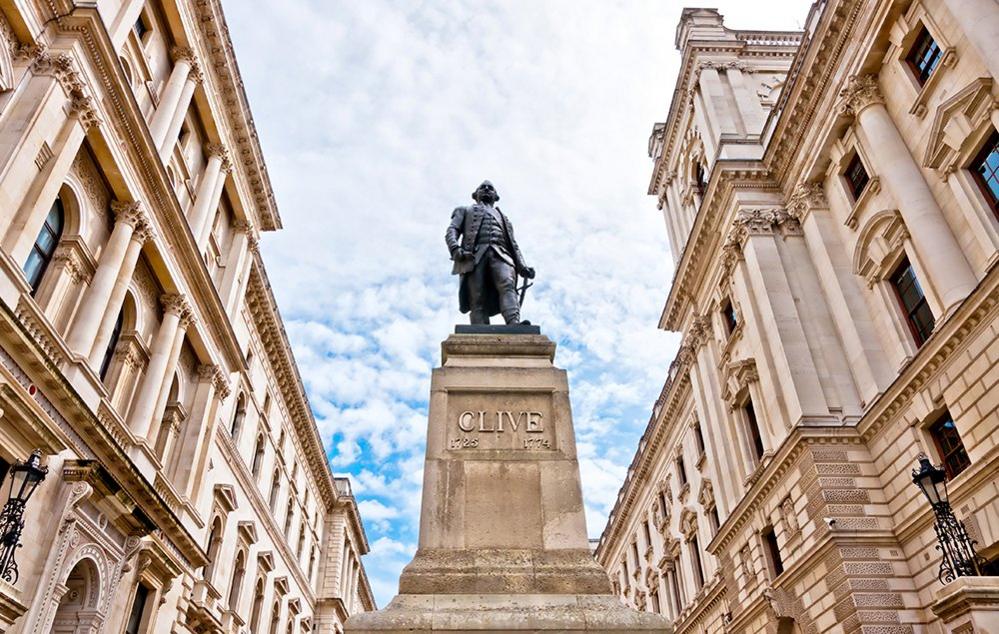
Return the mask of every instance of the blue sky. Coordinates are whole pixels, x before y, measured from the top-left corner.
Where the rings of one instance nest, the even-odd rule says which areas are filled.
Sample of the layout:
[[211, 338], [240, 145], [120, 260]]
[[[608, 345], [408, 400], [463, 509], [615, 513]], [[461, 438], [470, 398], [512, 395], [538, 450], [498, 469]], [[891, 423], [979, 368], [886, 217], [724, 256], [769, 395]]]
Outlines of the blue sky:
[[[523, 313], [559, 344], [556, 363], [569, 371], [589, 534], [599, 536], [679, 341], [656, 327], [672, 274], [663, 219], [647, 189], [651, 166], [646, 143], [654, 121], [664, 121], [679, 62], [672, 40], [682, 4], [671, 0], [532, 1], [226, 0], [223, 5], [286, 229], [263, 239], [264, 256], [334, 472], [352, 476], [372, 551], [363, 559], [380, 607], [396, 593], [399, 570], [410, 560], [416, 544], [430, 371], [439, 361], [439, 344], [462, 317], [443, 235], [453, 207], [470, 203], [470, 193], [486, 177], [496, 185], [528, 262], [538, 270], [537, 285], [530, 291]], [[743, 2], [715, 2], [731, 28], [799, 28], [809, 5], [803, 0]]]

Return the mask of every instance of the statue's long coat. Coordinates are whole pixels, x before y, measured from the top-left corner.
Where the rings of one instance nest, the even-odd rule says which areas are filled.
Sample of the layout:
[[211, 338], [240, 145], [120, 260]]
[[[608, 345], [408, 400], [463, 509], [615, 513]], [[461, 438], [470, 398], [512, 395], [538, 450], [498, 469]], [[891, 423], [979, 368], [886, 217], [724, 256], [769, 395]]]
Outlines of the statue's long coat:
[[[457, 207], [454, 211], [445, 236], [446, 243], [454, 261], [452, 273], [461, 276], [459, 291], [459, 305], [461, 313], [467, 313], [471, 309], [468, 289], [469, 275], [485, 254], [486, 249], [476, 249], [476, 240], [484, 215], [489, 212], [482, 204], [475, 204], [467, 207]], [[495, 208], [501, 218], [508, 252], [512, 257], [514, 271], [520, 271], [527, 267], [515, 238], [512, 225], [506, 216], [496, 206]], [[490, 316], [500, 313], [498, 293], [489, 277], [486, 281], [485, 298], [485, 311]], [[474, 255], [473, 259], [459, 260], [455, 257], [459, 248]]]

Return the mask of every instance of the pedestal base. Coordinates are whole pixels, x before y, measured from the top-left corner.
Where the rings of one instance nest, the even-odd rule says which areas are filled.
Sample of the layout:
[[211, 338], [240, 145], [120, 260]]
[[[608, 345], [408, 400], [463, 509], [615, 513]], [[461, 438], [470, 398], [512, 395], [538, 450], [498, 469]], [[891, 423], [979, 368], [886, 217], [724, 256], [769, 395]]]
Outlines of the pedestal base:
[[526, 595], [484, 594], [409, 595], [400, 594], [385, 608], [377, 612], [358, 614], [351, 617], [349, 631], [353, 633], [437, 632], [472, 633], [517, 631], [575, 633], [613, 632], [664, 633], [663, 617], [649, 613], [638, 612], [625, 607], [613, 595]]

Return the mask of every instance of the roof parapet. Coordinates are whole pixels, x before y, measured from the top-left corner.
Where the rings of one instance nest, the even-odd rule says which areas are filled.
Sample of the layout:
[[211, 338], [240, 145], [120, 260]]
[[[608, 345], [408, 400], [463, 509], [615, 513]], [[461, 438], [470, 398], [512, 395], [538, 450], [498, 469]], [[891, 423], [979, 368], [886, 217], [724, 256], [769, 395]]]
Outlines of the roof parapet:
[[680, 20], [677, 26], [675, 38], [675, 45], [678, 50], [683, 51], [691, 40], [734, 40], [736, 36], [724, 27], [724, 17], [714, 8], [695, 8], [687, 7], [682, 10]]

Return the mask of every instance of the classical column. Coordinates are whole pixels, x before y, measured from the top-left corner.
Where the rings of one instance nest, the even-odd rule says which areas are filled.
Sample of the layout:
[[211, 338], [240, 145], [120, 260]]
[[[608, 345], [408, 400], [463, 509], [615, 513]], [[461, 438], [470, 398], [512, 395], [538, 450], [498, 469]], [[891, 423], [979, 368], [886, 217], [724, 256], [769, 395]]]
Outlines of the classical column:
[[169, 351], [156, 399], [155, 408], [152, 413], [151, 429], [148, 433], [148, 438], [158, 438], [159, 426], [163, 418], [180, 355], [186, 338], [187, 329], [194, 319], [189, 307], [180, 316]]
[[160, 423], [160, 431], [155, 451], [161, 462], [165, 464], [172, 458], [175, 442], [180, 432], [183, 423], [185, 419], [182, 408], [176, 406], [172, 406], [165, 411]]
[[996, 53], [999, 36], [999, 11], [995, 0], [944, 0], [944, 4], [948, 9], [959, 26], [962, 33], [974, 47], [994, 81], [999, 79], [999, 57]]
[[219, 201], [215, 196], [219, 179], [223, 172], [231, 169], [227, 152], [222, 144], [210, 143], [204, 148], [209, 158], [198, 187], [193, 207], [189, 216], [189, 227], [200, 247], [201, 243], [200, 238], [204, 225], [217, 209]]
[[[950, 313], [977, 285], [976, 277], [922, 174], [885, 106], [875, 77], [870, 75], [851, 77], [847, 86], [841, 93], [841, 109], [854, 114], [867, 141], [866, 148], [873, 161], [876, 174], [894, 197], [911, 237], [912, 243], [925, 266], [930, 282], [941, 298], [945, 315]], [[942, 315], [937, 315], [938, 323]]]
[[20, 186], [13, 181], [17, 175], [29, 179], [31, 184], [17, 200], [8, 200], [9, 208], [17, 209], [6, 232], [2, 248], [18, 263], [25, 260], [79, 150], [88, 130], [99, 125], [99, 119], [90, 97], [86, 96], [83, 81], [73, 68], [71, 57], [65, 53], [52, 55], [42, 51], [36, 55], [29, 72], [39, 75], [53, 75], [69, 98], [67, 108], [69, 116], [63, 122], [56, 136], [47, 158], [40, 169], [32, 160], [29, 171], [32, 175], [5, 173], [0, 191], [0, 201]]
[[181, 318], [189, 309], [182, 295], [176, 294], [165, 294], [160, 298], [164, 311], [162, 320], [151, 349], [148, 363], [133, 407], [130, 413], [128, 424], [134, 435], [142, 439], [148, 439], [154, 412], [158, 404], [159, 394], [169, 362], [169, 358]]
[[189, 109], [191, 101], [197, 86], [204, 79], [196, 63], [187, 75], [175, 108], [161, 142], [157, 147], [162, 160], [167, 163], [177, 141], [181, 127]]
[[76, 353], [89, 357], [95, 337], [99, 329], [120, 272], [128, 254], [133, 234], [139, 225], [145, 225], [145, 218], [138, 202], [134, 201], [126, 202], [116, 201], [111, 204], [115, 217], [115, 224], [110, 237], [101, 254], [97, 269], [80, 307], [67, 341], [68, 346]]
[[153, 235], [152, 230], [147, 222], [142, 222], [133, 232], [109, 299], [92, 346], [89, 357], [92, 368], [98, 368], [103, 358], [122, 307], [125, 295], [134, 273], [136, 265], [144, 244], [152, 239]]
[[200, 480], [205, 471], [210, 441], [214, 432], [214, 423], [220, 405], [230, 393], [229, 383], [224, 372], [215, 364], [203, 364], [198, 367], [198, 382], [191, 412], [189, 418], [191, 423], [185, 427], [183, 436], [178, 443], [181, 450], [176, 452], [171, 462], [170, 471], [175, 487], [181, 497], [191, 503], [194, 508], [198, 506], [197, 494], [201, 489]]
[[838, 237], [836, 224], [820, 185], [815, 183], [803, 183], [798, 185], [788, 201], [788, 212], [798, 220], [803, 230], [805, 241], [826, 300], [826, 304], [846, 355], [857, 388], [863, 400], [863, 408], [888, 386], [893, 375], [885, 361], [885, 352], [880, 345], [869, 309], [863, 297], [846, 250]]
[[[150, 132], [157, 149], [161, 149], [167, 137], [167, 133], [175, 113], [182, 102], [182, 96], [196, 65], [195, 56], [193, 50], [187, 47], [174, 47], [171, 51], [171, 55], [174, 61], [174, 65], [149, 125]], [[189, 91], [193, 94], [193, 88]]]
[[224, 274], [219, 287], [219, 292], [224, 308], [231, 314], [235, 314], [231, 311], [244, 276], [244, 271], [248, 270], [251, 248], [255, 252], [257, 248], [257, 241], [253, 234], [254, 230], [253, 225], [243, 220], [238, 220], [233, 224], [234, 234], [226, 262]]
[[250, 276], [252, 271], [254, 256], [259, 253], [259, 242], [252, 229], [246, 233], [247, 241], [247, 256], [245, 259], [245, 264], [235, 271], [234, 282], [232, 288], [228, 288], [226, 292], [226, 298], [227, 302], [226, 306], [228, 314], [237, 314], [240, 310], [242, 301], [245, 297]]

